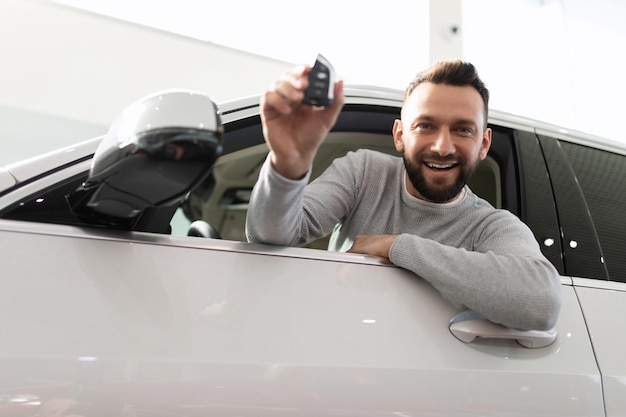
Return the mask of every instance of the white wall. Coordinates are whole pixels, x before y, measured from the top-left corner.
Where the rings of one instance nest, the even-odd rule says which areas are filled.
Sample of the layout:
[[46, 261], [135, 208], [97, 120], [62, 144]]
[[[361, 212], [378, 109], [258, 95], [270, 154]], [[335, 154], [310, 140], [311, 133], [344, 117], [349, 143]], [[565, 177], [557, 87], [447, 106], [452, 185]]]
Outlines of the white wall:
[[[622, 70], [626, 67], [626, 30], [621, 22], [626, 13], [626, 0], [446, 0], [444, 9], [462, 4], [460, 32], [454, 39], [445, 27], [459, 19], [458, 10], [437, 12], [432, 6], [441, 6], [443, 0], [397, 0], [353, 2], [346, 0], [318, 0], [321, 7], [313, 16], [291, 0], [0, 0], [0, 147], [0, 165], [105, 132], [109, 123], [124, 106], [148, 93], [170, 87], [196, 88], [210, 93], [218, 102], [259, 93], [292, 65], [313, 58], [316, 52], [324, 52], [347, 82], [401, 88], [444, 49], [474, 63], [491, 91], [493, 108], [626, 142], [622, 124], [626, 87]], [[131, 19], [183, 32], [187, 37], [75, 9], [54, 1], [95, 5], [109, 9], [115, 2]], [[231, 45], [232, 49], [191, 36]], [[440, 17], [433, 21], [429, 11]]]
[[626, 143], [626, 133], [620, 124], [625, 110], [624, 101], [626, 94], [626, 27], [622, 21], [626, 16], [626, 0], [464, 0], [464, 58], [475, 63], [492, 94], [492, 107]]
[[139, 98], [156, 90], [175, 87], [199, 89], [222, 101], [260, 93], [293, 64], [221, 46], [147, 28], [44, 1], [34, 0], [0, 0], [0, 161], [1, 165], [77, 142], [83, 139], [105, 133], [108, 126], [122, 108]]

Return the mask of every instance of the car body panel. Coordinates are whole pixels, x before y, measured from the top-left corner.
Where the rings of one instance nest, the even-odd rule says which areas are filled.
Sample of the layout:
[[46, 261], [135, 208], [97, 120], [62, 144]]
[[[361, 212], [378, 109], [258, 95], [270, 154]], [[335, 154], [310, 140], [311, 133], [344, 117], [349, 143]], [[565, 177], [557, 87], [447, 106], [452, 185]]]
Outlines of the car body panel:
[[[47, 172], [56, 170], [74, 161], [88, 157], [95, 152], [103, 137], [98, 137], [89, 140], [35, 157], [6, 166], [7, 169], [15, 179], [17, 183], [20, 183], [41, 175]], [[0, 188], [0, 192], [2, 192], [3, 188]]]
[[[44, 397], [52, 383], [65, 386], [64, 395], [80, 392], [82, 378], [93, 378], [89, 402], [101, 403], [109, 395], [110, 401], [139, 408], [168, 406], [180, 414], [194, 406], [197, 410], [183, 415], [199, 415], [208, 408], [254, 410], [254, 416], [268, 407], [282, 415], [299, 415], [303, 407], [312, 415], [419, 413], [472, 416], [508, 411], [512, 415], [602, 415], [600, 379], [573, 287], [563, 285], [564, 305], [557, 342], [543, 349], [527, 349], [512, 341], [481, 341], [466, 345], [449, 334], [447, 323], [458, 311], [439, 296], [430, 285], [402, 269], [382, 263], [378, 258], [295, 248], [280, 248], [217, 240], [154, 235], [0, 220], [0, 239], [12, 242], [11, 250], [0, 252], [3, 275], [1, 327], [5, 341], [0, 347], [0, 361], [11, 371], [0, 376], [4, 388], [29, 387], [18, 393]], [[181, 395], [178, 387], [161, 393], [156, 385], [170, 387], [191, 386], [192, 392], [203, 391], [202, 399]], [[25, 264], [17, 254], [26, 254], [35, 261]], [[40, 386], [28, 387], [28, 381], [39, 381]], [[78, 369], [68, 376], [67, 366]]]
[[13, 186], [17, 183], [16, 179], [14, 178], [6, 168], [0, 168], [0, 191], [7, 189]]
[[626, 335], [618, 320], [626, 315], [626, 284], [614, 282], [605, 283], [583, 278], [575, 278], [576, 292], [579, 298], [592, 340], [593, 347], [598, 359], [598, 364], [602, 374], [607, 417], [626, 416], [626, 363], [623, 358], [626, 350]]

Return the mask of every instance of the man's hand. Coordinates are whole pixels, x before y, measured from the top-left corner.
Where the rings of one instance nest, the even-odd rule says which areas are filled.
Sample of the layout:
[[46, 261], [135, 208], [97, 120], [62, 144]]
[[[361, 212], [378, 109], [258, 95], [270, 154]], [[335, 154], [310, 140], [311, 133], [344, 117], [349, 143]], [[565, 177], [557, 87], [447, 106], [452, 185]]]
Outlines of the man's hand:
[[273, 87], [264, 94], [261, 99], [261, 117], [265, 139], [271, 151], [271, 161], [274, 168], [280, 174], [291, 179], [301, 179], [309, 169], [320, 145], [335, 122], [343, 106], [344, 101], [342, 80], [334, 84], [334, 101], [330, 106], [319, 108], [302, 104], [305, 90], [308, 86], [308, 75], [311, 70], [311, 66], [301, 66], [289, 72], [276, 82]]
[[357, 253], [377, 256], [389, 259], [389, 252], [392, 245], [398, 235], [359, 235], [355, 237], [352, 247], [347, 251], [350, 253]]

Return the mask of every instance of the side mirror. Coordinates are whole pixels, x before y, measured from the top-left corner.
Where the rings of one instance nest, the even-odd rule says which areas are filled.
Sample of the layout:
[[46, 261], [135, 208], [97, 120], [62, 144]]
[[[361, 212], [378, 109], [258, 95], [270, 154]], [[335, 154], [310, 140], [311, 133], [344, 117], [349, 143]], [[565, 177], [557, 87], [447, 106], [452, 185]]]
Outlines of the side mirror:
[[113, 123], [95, 153], [87, 180], [76, 190], [66, 197], [72, 211], [79, 216], [91, 222], [130, 229], [146, 209], [172, 205], [177, 202], [209, 175], [211, 167], [222, 152], [223, 128], [216, 104], [204, 93], [188, 90], [165, 90], [147, 96], [128, 106]]

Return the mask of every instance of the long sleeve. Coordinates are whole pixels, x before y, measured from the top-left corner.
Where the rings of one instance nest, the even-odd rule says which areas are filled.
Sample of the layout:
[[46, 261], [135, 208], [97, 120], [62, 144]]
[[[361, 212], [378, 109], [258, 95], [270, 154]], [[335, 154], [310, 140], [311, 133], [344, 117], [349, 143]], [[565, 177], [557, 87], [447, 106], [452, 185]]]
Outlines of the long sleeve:
[[411, 271], [428, 281], [447, 299], [457, 306], [463, 305], [483, 315], [493, 321], [516, 329], [548, 329], [554, 326], [558, 317], [561, 301], [561, 287], [558, 272], [542, 255], [532, 234], [521, 222], [504, 212], [496, 212], [488, 227], [474, 244], [473, 250], [449, 246], [411, 234], [402, 234], [395, 241], [390, 252], [390, 260], [395, 264]]
[[355, 168], [350, 164], [333, 164], [327, 172], [307, 186], [310, 176], [310, 171], [303, 179], [295, 181], [285, 178], [274, 170], [268, 156], [260, 172], [258, 180], [252, 192], [246, 220], [246, 236], [249, 242], [291, 246], [300, 246], [331, 233], [336, 224], [342, 220], [355, 204], [354, 179], [350, 180], [350, 173]]
[[252, 191], [246, 218], [246, 236], [248, 241], [254, 243], [263, 243], [288, 246], [297, 246], [300, 241], [299, 235], [302, 206], [302, 198], [310, 173], [302, 179], [296, 181], [285, 178], [272, 169], [269, 156], [260, 170], [259, 177]]
[[246, 236], [249, 242], [279, 245], [300, 246], [329, 234], [335, 230], [329, 250], [344, 251], [351, 246], [354, 236], [361, 234], [389, 233], [393, 230], [402, 230], [399, 213], [393, 213], [395, 195], [401, 192], [401, 166], [396, 158], [376, 152], [359, 150], [336, 160], [316, 179], [307, 185], [309, 176], [297, 181], [284, 178], [273, 169], [268, 157], [263, 165], [251, 195], [246, 221]]

